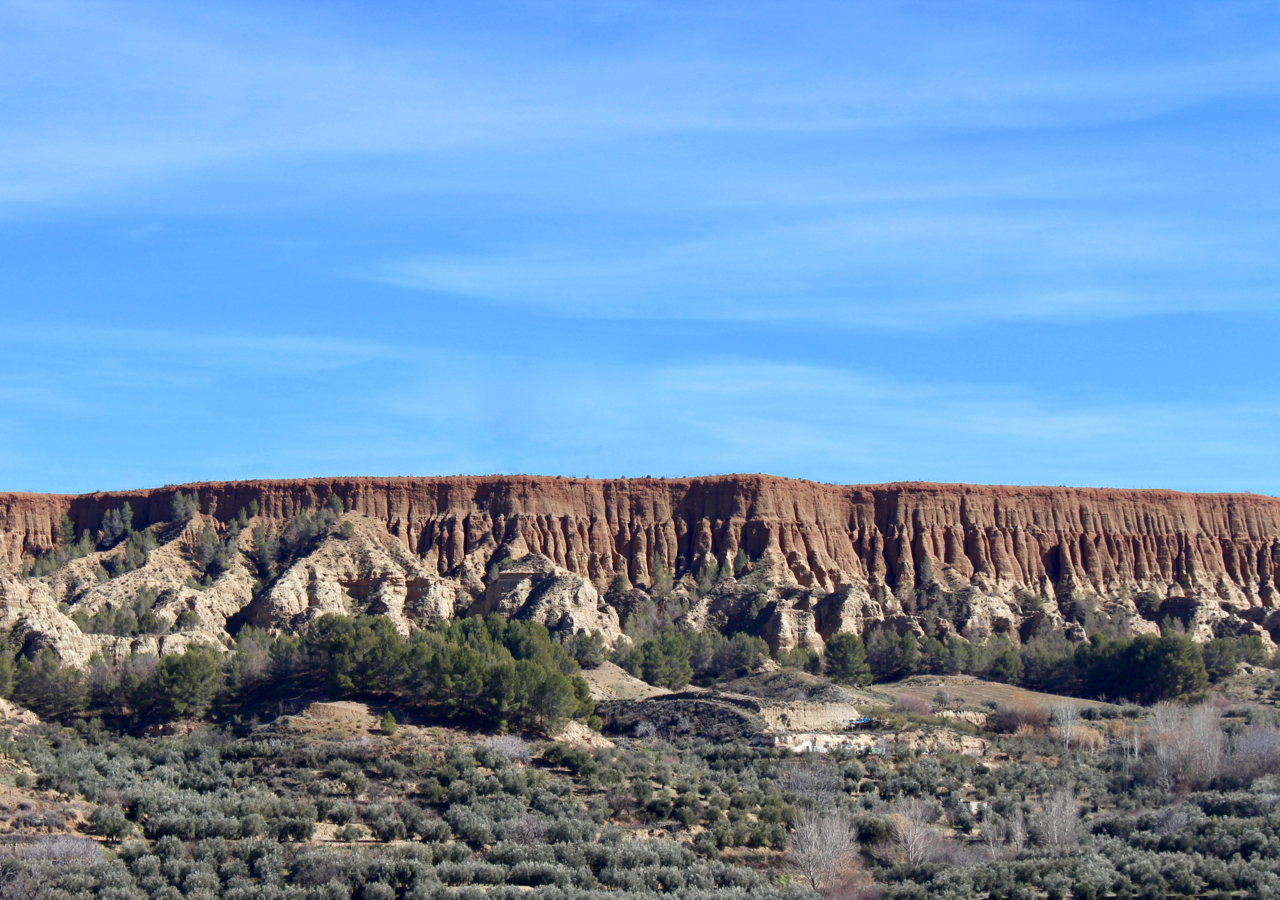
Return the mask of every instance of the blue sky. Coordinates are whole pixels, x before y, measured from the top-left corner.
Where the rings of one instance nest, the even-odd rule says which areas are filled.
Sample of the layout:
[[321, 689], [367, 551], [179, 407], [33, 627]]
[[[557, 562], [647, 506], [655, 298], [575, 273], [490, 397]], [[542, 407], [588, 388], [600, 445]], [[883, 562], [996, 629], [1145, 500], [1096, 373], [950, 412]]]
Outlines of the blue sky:
[[923, 480], [1280, 492], [1280, 404], [1276, 361], [1280, 15], [1270, 3], [392, 3], [0, 2], [0, 489], [74, 492], [229, 478], [521, 472], [601, 477], [757, 471], [841, 483]]

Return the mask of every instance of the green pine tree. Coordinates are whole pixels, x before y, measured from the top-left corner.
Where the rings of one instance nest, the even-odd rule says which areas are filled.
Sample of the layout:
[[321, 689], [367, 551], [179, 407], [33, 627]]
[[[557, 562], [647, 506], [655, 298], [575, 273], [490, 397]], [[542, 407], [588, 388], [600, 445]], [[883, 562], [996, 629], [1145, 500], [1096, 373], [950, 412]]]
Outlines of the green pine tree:
[[842, 632], [834, 635], [826, 641], [825, 654], [825, 674], [834, 680], [850, 684], [865, 685], [871, 681], [871, 671], [862, 639], [856, 634]]

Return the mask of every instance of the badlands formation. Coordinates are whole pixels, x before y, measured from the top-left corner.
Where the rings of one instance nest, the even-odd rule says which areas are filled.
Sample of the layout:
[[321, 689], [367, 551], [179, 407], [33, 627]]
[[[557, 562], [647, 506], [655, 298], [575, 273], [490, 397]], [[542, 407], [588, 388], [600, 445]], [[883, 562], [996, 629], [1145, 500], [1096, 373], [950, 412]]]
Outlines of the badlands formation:
[[[294, 631], [319, 614], [368, 612], [389, 616], [402, 630], [472, 612], [534, 618], [569, 632], [601, 632], [611, 645], [621, 638], [620, 619], [652, 596], [695, 627], [753, 631], [777, 648], [818, 647], [831, 633], [885, 627], [961, 635], [975, 641], [1000, 633], [1015, 643], [1050, 629], [1080, 639], [1087, 624], [1108, 619], [1133, 633], [1157, 631], [1159, 618], [1175, 615], [1197, 639], [1243, 634], [1280, 637], [1276, 584], [1280, 566], [1280, 499], [1250, 494], [1203, 495], [1156, 491], [920, 484], [842, 486], [753, 475], [697, 478], [597, 480], [535, 477], [363, 478], [213, 483], [91, 495], [0, 494], [0, 630], [15, 631], [26, 648], [51, 647], [67, 662], [83, 665], [92, 654], [169, 653], [195, 641], [221, 643], [242, 624]], [[128, 502], [137, 528], [150, 527], [159, 544], [140, 568], [111, 578], [104, 567], [123, 547], [98, 549], [39, 579], [23, 576], [33, 558], [54, 548], [60, 517], [96, 537], [105, 513]], [[251, 559], [253, 525], [279, 533], [294, 516], [320, 509], [336, 495], [344, 509], [340, 520], [267, 573]], [[130, 637], [84, 633], [70, 617], [128, 605], [144, 586], [159, 593], [154, 613], [168, 627], [186, 610], [182, 630]], [[233, 541], [239, 551], [214, 578], [205, 578], [193, 554], [199, 532], [208, 526], [225, 536], [234, 517], [255, 503], [258, 515]], [[177, 491], [199, 491], [199, 513], [184, 526], [171, 523], [171, 501]]]

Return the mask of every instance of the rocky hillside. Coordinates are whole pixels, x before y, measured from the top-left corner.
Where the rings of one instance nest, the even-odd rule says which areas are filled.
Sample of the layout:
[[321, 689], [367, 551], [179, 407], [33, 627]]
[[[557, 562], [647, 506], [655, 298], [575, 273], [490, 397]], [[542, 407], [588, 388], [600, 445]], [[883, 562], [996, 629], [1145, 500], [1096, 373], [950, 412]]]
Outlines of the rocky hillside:
[[[1049, 628], [1080, 635], [1089, 623], [1109, 618], [1134, 632], [1155, 631], [1163, 618], [1176, 617], [1198, 638], [1249, 633], [1280, 637], [1275, 585], [1280, 563], [1280, 499], [1256, 495], [1201, 495], [1154, 491], [916, 484], [842, 487], [756, 475], [677, 479], [596, 480], [518, 477], [367, 478], [215, 483], [77, 496], [0, 493], [0, 628], [17, 629], [29, 648], [52, 645], [68, 661], [83, 662], [93, 653], [165, 652], [194, 640], [217, 641], [244, 624], [293, 630], [320, 613], [368, 611], [388, 615], [403, 629], [472, 611], [536, 618], [571, 632], [600, 631], [612, 643], [620, 634], [620, 616], [652, 595], [695, 626], [752, 630], [778, 648], [817, 646], [833, 632], [878, 627], [959, 633], [975, 641], [999, 632], [1015, 642]], [[57, 549], [62, 516], [85, 542], [52, 570], [29, 576], [34, 559]], [[138, 538], [113, 538], [103, 523], [127, 502]], [[174, 497], [198, 491], [199, 505], [187, 521], [175, 521]], [[118, 610], [151, 624], [121, 629]], [[206, 559], [216, 538], [217, 562]]]

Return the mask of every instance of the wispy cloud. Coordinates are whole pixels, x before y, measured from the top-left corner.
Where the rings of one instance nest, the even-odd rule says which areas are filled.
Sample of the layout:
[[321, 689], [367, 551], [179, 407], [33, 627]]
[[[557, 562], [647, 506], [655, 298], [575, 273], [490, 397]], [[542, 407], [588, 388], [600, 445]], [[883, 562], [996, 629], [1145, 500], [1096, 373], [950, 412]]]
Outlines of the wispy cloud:
[[[206, 479], [336, 474], [420, 474], [474, 472], [529, 472], [593, 475], [682, 475], [751, 470], [851, 483], [924, 480], [1277, 490], [1275, 442], [1280, 404], [1261, 401], [1189, 402], [1063, 396], [969, 374], [873, 373], [855, 362], [842, 367], [700, 353], [653, 363], [538, 353], [538, 346], [416, 350], [284, 336], [265, 341], [215, 333], [185, 339], [171, 333], [129, 333], [95, 344], [82, 333], [49, 331], [16, 344], [0, 371], [0, 420], [14, 421], [0, 475], [7, 488], [78, 490]], [[35, 358], [80, 361], [76, 368], [55, 367], [35, 376], [20, 373]]]
[[[749, 228], [726, 226], [710, 236], [637, 248], [583, 247], [575, 255], [552, 249], [515, 254], [438, 255], [387, 263], [358, 274], [388, 284], [544, 309], [560, 315], [688, 320], [787, 321], [929, 330], [971, 320], [1106, 319], [1176, 312], [1260, 308], [1272, 304], [1271, 292], [1257, 284], [1238, 284], [1239, 264], [1245, 264], [1249, 281], [1276, 265], [1263, 257], [1265, 239], [1244, 237], [1237, 243], [1202, 240], [1190, 224], [1123, 214], [1064, 218], [1047, 211], [915, 211], [875, 208], [781, 226]], [[1206, 271], [1214, 273], [1212, 286], [1200, 281]]]
[[54, 349], [61, 355], [91, 350], [106, 358], [130, 359], [130, 367], [136, 367], [141, 354], [166, 360], [166, 367], [179, 360], [194, 365], [216, 364], [220, 367], [248, 367], [254, 369], [333, 369], [375, 361], [421, 359], [424, 354], [405, 347], [363, 338], [337, 339], [285, 334], [269, 335], [201, 330], [150, 328], [133, 328], [96, 324], [50, 324], [12, 319], [0, 324], [10, 336], [9, 347], [13, 353], [31, 352], [37, 348]]
[[778, 35], [775, 6], [747, 5], [731, 16], [701, 15], [677, 6], [616, 7], [587, 34], [577, 13], [561, 14], [537, 4], [510, 3], [483, 22], [447, 15], [397, 31], [405, 9], [331, 6], [321, 12], [254, 4], [215, 9], [196, 5], [52, 0], [0, 5], [0, 82], [7, 86], [0, 149], [0, 199], [30, 203], [58, 201], [230, 166], [279, 168], [308, 157], [400, 154], [520, 146], [522, 153], [561, 153], [566, 144], [598, 143], [649, 135], [691, 134], [946, 131], [1077, 128], [1144, 119], [1220, 97], [1273, 92], [1280, 83], [1280, 57], [1266, 45], [1220, 48], [1207, 38], [1172, 54], [1143, 46], [1151, 23], [1118, 21], [1117, 46], [1073, 54], [1087, 24], [1106, 6], [1046, 7], [1018, 22], [980, 15], [987, 4], [961, 5], [942, 18], [898, 5], [802, 4], [790, 11], [789, 35]]
[[[1244, 403], [1218, 405], [1174, 402], [1065, 403], [1016, 386], [890, 380], [841, 369], [740, 360], [653, 367], [616, 366], [581, 379], [570, 366], [505, 358], [498, 370], [520, 375], [468, 383], [467, 390], [455, 395], [453, 377], [386, 394], [380, 403], [399, 421], [421, 419], [432, 433], [475, 434], [478, 453], [505, 471], [688, 475], [712, 471], [764, 471], [839, 482], [922, 480], [1178, 487], [1192, 490], [1240, 488], [1245, 483], [1224, 474], [1238, 465], [1253, 466], [1274, 455], [1267, 436], [1280, 419], [1280, 404]], [[1280, 478], [1249, 481], [1255, 490], [1280, 489]]]
[[[394, 216], [437, 219], [419, 249], [365, 262], [357, 274], [377, 281], [577, 317], [695, 319], [920, 328], [983, 320], [1088, 319], [1267, 306], [1276, 265], [1269, 239], [1249, 212], [1203, 211], [1223, 199], [1197, 186], [1201, 165], [1116, 137], [1090, 140], [1089, 134], [1231, 97], [1275, 95], [1280, 86], [1280, 54], [1257, 36], [1222, 42], [1188, 5], [1178, 35], [1139, 15], [1114, 17], [1115, 36], [1092, 35], [1097, 7], [1053, 6], [991, 14], [983, 3], [944, 8], [801, 3], [779, 35], [776, 8], [761, 3], [718, 15], [667, 5], [558, 12], [539, 4], [508, 3], [509, 25], [452, 15], [398, 29], [399, 9], [373, 14], [338, 5], [305, 16], [267, 4], [225, 9], [61, 0], [0, 5], [0, 137], [0, 215], [65, 214], [178, 193], [153, 205], [162, 214], [267, 202], [263, 184], [282, 190], [278, 203], [334, 210], [368, 195]], [[1243, 8], [1235, 14], [1262, 34], [1268, 30]]]

